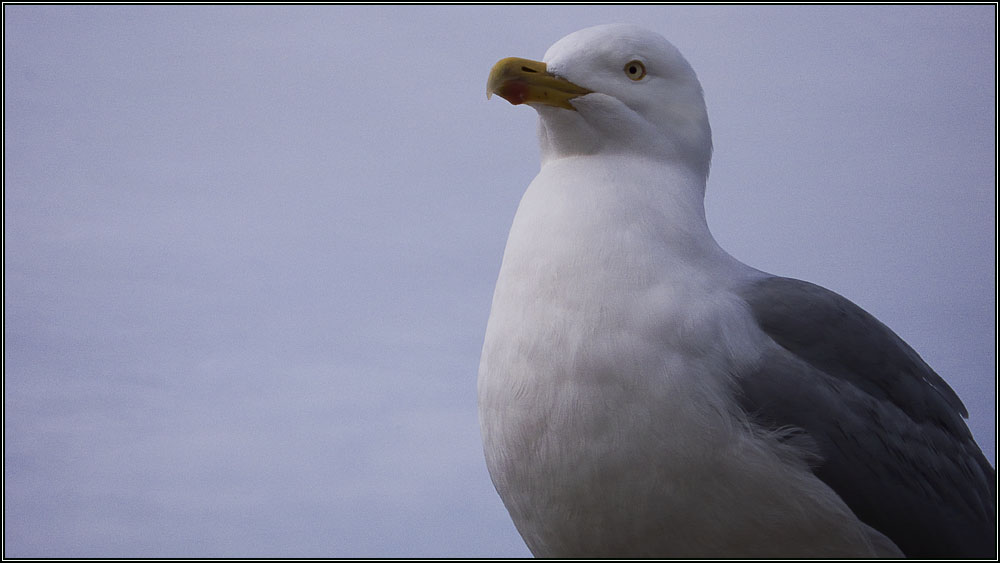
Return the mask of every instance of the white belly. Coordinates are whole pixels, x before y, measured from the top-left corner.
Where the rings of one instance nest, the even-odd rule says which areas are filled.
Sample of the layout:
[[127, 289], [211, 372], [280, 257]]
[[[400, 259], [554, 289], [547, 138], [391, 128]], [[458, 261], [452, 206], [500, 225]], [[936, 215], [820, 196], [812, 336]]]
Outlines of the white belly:
[[585, 313], [535, 304], [519, 318], [491, 319], [480, 372], [480, 412], [487, 462], [494, 484], [533, 554], [545, 557], [842, 557], [875, 555], [864, 528], [832, 491], [819, 481], [793, 452], [779, 450], [777, 442], [752, 435], [734, 406], [723, 370], [736, 366], [708, 361], [695, 350], [663, 350], [660, 345], [609, 321], [616, 316], [609, 311]]

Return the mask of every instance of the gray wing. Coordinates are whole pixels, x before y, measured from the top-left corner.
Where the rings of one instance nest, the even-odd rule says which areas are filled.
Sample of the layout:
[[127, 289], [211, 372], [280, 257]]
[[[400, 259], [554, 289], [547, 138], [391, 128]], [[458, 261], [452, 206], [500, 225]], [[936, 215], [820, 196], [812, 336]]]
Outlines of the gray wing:
[[996, 557], [996, 473], [976, 444], [966, 424], [967, 411], [954, 391], [895, 333], [859, 307], [835, 293], [812, 284], [787, 278], [767, 277], [740, 290], [761, 328], [779, 345], [768, 352], [758, 371], [739, 380], [740, 404], [754, 422], [770, 429], [795, 428], [804, 432], [818, 451], [814, 474], [836, 491], [862, 521], [889, 537], [909, 558]]

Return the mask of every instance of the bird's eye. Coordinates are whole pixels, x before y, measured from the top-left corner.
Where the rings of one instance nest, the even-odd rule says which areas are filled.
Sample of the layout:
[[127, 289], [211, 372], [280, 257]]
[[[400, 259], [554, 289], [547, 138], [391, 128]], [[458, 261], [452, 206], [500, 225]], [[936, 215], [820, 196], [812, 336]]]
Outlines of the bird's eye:
[[624, 72], [631, 80], [638, 81], [646, 76], [646, 69], [643, 63], [638, 60], [634, 60], [627, 63], [624, 67]]

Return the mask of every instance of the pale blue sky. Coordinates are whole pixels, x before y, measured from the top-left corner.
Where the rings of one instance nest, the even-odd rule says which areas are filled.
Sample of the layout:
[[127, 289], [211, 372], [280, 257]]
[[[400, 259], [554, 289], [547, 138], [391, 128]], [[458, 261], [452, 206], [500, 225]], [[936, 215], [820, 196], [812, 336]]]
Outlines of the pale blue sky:
[[704, 85], [716, 146], [708, 194], [709, 225], [724, 248], [754, 267], [822, 284], [857, 302], [899, 333], [956, 389], [971, 411], [970, 425], [989, 458], [995, 460], [996, 7], [682, 7], [4, 6], [4, 124], [5, 556], [428, 556], [479, 557], [528, 555], [491, 484], [481, 454], [475, 399], [476, 371], [496, 273], [516, 203], [538, 167], [534, 111], [484, 96], [491, 64], [506, 56], [540, 58], [550, 44], [572, 31], [598, 23], [636, 22], [666, 35], [687, 55]]

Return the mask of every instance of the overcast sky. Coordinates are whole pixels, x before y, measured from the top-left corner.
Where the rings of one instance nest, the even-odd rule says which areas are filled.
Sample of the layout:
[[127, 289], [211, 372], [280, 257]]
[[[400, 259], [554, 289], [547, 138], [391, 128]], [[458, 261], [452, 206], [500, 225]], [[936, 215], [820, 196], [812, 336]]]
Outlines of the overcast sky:
[[509, 55], [540, 59], [549, 45], [572, 31], [598, 23], [636, 22], [663, 34], [686, 54], [703, 82], [716, 144], [707, 202], [710, 226], [723, 247], [753, 267], [822, 284], [855, 301], [902, 335], [957, 391], [971, 411], [970, 425], [988, 457], [995, 461], [996, 7], [676, 7], [8, 6], [4, 8], [4, 394], [5, 556], [527, 556], [527, 552], [493, 488], [483, 462], [476, 411], [475, 382], [484, 329], [507, 232], [520, 197], [538, 168], [534, 110], [485, 97], [486, 77], [494, 61]]

